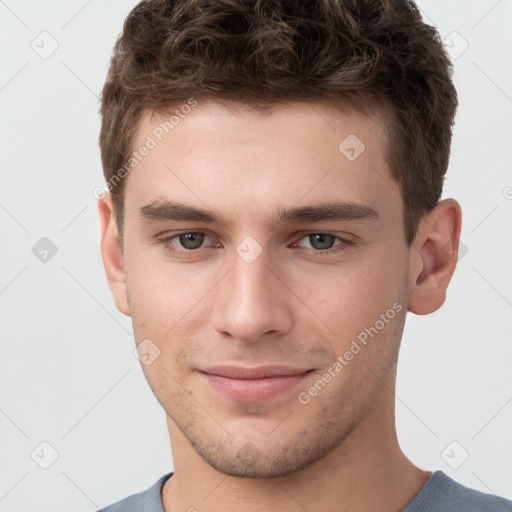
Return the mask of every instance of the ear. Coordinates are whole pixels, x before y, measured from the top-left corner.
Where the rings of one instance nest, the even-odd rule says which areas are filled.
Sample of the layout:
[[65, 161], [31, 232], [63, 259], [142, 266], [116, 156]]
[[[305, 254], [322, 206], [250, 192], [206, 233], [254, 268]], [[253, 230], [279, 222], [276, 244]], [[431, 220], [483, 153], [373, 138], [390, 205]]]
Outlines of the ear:
[[124, 266], [122, 249], [114, 214], [112, 198], [110, 193], [106, 193], [102, 198], [98, 199], [98, 208], [101, 230], [101, 254], [107, 278], [116, 306], [121, 313], [130, 316], [130, 312], [126, 288]]
[[453, 199], [445, 199], [437, 204], [435, 208], [421, 220], [416, 237], [410, 249], [409, 282], [408, 310], [419, 315], [429, 314], [439, 309], [446, 299], [446, 291], [457, 264], [462, 217], [462, 212], [459, 203]]

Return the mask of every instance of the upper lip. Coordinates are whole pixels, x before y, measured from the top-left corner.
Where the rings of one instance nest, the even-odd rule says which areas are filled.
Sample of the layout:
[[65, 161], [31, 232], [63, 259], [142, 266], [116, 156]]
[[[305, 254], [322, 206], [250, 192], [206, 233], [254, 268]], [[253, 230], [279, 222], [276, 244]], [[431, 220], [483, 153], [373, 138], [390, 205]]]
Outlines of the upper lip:
[[236, 379], [258, 379], [271, 377], [288, 376], [302, 374], [312, 370], [309, 368], [297, 368], [280, 365], [269, 365], [254, 367], [249, 367], [225, 365], [217, 365], [201, 370], [203, 373]]

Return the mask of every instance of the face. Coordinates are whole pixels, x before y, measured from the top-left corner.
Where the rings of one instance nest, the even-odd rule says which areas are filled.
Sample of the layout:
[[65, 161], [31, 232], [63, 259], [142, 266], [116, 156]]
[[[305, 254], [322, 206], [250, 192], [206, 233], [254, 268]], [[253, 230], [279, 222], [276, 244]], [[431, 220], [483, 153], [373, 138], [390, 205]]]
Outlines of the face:
[[118, 307], [132, 318], [136, 341], [144, 349], [146, 364], [141, 365], [152, 389], [167, 414], [170, 430], [183, 437], [210, 466], [229, 475], [251, 477], [280, 477], [305, 468], [338, 447], [372, 412], [383, 399], [383, 382], [392, 382], [407, 306], [409, 252], [404, 238], [402, 200], [384, 159], [385, 139], [379, 119], [350, 114], [325, 104], [289, 103], [264, 115], [248, 108], [228, 109], [211, 101], [201, 102], [167, 134], [158, 129], [165, 118], [145, 116], [134, 145], [138, 149], [151, 139], [156, 143], [127, 178], [125, 192], [124, 267], [125, 283], [115, 293]]

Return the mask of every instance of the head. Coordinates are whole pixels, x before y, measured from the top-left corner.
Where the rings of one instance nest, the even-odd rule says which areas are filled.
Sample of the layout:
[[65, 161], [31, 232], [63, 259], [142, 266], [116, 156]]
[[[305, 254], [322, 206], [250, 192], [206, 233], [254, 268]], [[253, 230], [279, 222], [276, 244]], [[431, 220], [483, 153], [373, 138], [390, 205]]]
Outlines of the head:
[[[127, 18], [115, 48], [102, 97], [100, 146], [108, 193], [98, 201], [102, 228], [102, 253], [109, 282], [118, 310], [132, 317], [136, 341], [150, 355], [142, 366], [152, 389], [168, 416], [169, 428], [215, 469], [237, 476], [268, 477], [293, 473], [314, 463], [343, 442], [373, 414], [391, 421], [394, 398], [384, 391], [393, 387], [406, 311], [424, 315], [441, 308], [456, 262], [461, 220], [460, 208], [454, 200], [439, 201], [448, 164], [457, 97], [451, 80], [452, 68], [435, 28], [425, 25], [414, 2], [396, 0], [292, 2], [277, 0], [246, 2], [241, 0], [171, 1], [150, 0], [139, 3]], [[301, 372], [287, 391], [239, 399], [218, 390], [209, 374], [216, 365], [252, 367], [277, 364]]]

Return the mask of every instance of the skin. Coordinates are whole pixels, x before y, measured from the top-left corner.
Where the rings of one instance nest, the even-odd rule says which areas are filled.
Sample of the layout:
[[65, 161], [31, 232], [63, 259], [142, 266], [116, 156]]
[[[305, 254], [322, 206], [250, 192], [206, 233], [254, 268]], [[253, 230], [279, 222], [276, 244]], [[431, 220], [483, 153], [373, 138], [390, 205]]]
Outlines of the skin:
[[[423, 219], [411, 248], [406, 244], [403, 226], [402, 200], [384, 159], [385, 137], [378, 113], [369, 118], [322, 103], [286, 103], [265, 115], [246, 107], [229, 108], [210, 100], [201, 102], [126, 176], [124, 246], [122, 250], [109, 193], [98, 201], [102, 235], [101, 250], [108, 280], [118, 310], [132, 317], [136, 343], [148, 338], [160, 349], [160, 356], [142, 370], [166, 414], [176, 474], [163, 487], [162, 498], [166, 512], [194, 509], [201, 511], [339, 510], [382, 511], [402, 511], [433, 474], [416, 467], [401, 451], [396, 436], [394, 403], [397, 359], [407, 310], [421, 316], [440, 309], [456, 265], [461, 223], [461, 207], [454, 199], [444, 199]], [[240, 402], [220, 394], [203, 380], [198, 371], [212, 364], [230, 364], [249, 366], [275, 363], [313, 370], [296, 388], [262, 402]], [[329, 200], [341, 200], [367, 204], [379, 212], [379, 220], [301, 222], [297, 224], [275, 223], [274, 209], [317, 204]], [[217, 212], [225, 217], [224, 224], [207, 224], [195, 221], [143, 220], [139, 209], [157, 199], [171, 199]], [[309, 389], [351, 345], [358, 335], [377, 321], [395, 302], [404, 307], [305, 405], [298, 400], [298, 394]], [[191, 256], [172, 254], [159, 239], [190, 230], [208, 235]], [[349, 161], [337, 148], [349, 133], [357, 135], [367, 148], [355, 161]], [[252, 263], [245, 261], [235, 250], [248, 235], [255, 239], [263, 251]], [[134, 147], [139, 148], [163, 118], [147, 115], [142, 120]], [[335, 237], [322, 247], [308, 236], [318, 232], [349, 238], [356, 243], [346, 246]], [[180, 239], [174, 238], [170, 245], [184, 251]], [[313, 249], [332, 252], [314, 255]]]

